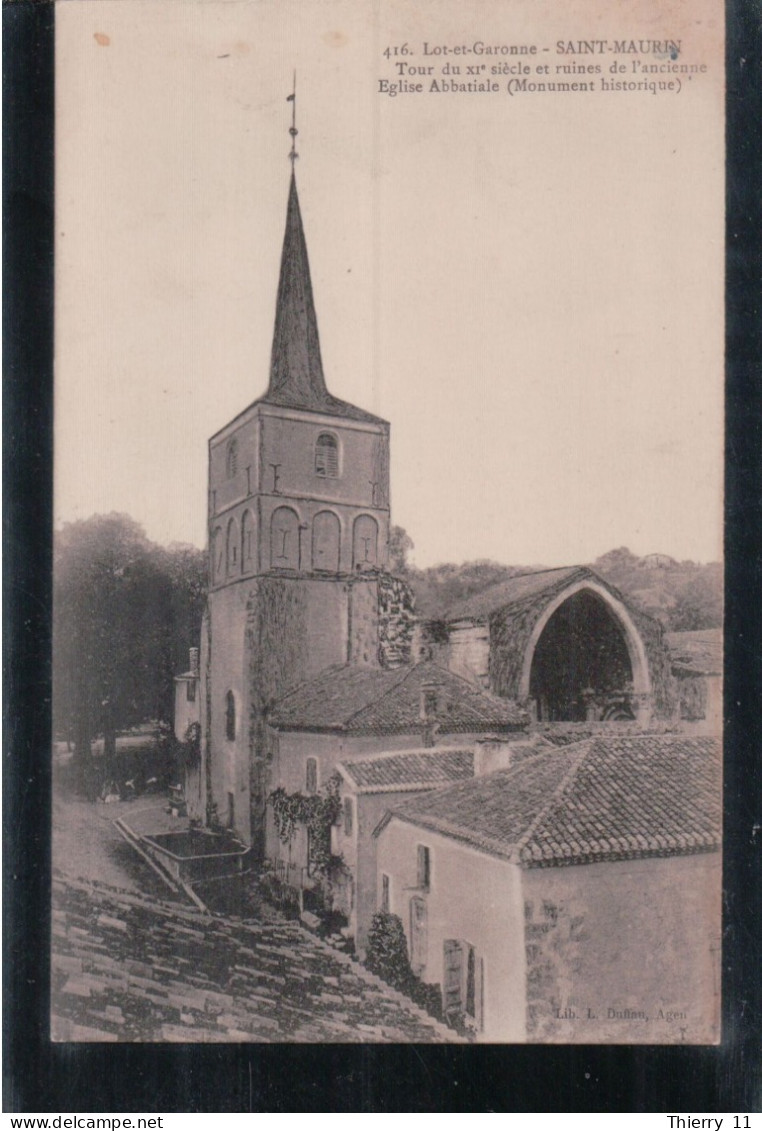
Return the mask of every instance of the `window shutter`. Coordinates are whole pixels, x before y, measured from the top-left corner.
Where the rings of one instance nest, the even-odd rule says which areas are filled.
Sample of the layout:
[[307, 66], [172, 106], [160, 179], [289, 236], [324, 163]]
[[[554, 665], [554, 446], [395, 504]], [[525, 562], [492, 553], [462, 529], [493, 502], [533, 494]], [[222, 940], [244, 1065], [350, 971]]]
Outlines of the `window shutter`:
[[463, 981], [463, 951], [462, 944], [457, 940], [444, 940], [443, 946], [444, 956], [443, 991], [443, 1001], [444, 1011], [462, 1009], [463, 1001], [462, 995]]
[[315, 470], [316, 474], [326, 477], [338, 477], [338, 445], [335, 437], [329, 434], [321, 434], [316, 441]]

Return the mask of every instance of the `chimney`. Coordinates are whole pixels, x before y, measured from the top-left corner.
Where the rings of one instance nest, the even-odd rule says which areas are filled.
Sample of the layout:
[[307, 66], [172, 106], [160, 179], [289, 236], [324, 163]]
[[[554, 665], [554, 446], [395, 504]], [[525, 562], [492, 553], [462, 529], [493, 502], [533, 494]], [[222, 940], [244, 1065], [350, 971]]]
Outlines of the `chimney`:
[[499, 769], [506, 769], [511, 765], [513, 752], [509, 743], [506, 739], [496, 735], [491, 735], [477, 742], [474, 747], [474, 777], [479, 777]]
[[199, 676], [199, 650], [196, 646], [189, 649], [189, 664], [190, 672], [195, 676]]

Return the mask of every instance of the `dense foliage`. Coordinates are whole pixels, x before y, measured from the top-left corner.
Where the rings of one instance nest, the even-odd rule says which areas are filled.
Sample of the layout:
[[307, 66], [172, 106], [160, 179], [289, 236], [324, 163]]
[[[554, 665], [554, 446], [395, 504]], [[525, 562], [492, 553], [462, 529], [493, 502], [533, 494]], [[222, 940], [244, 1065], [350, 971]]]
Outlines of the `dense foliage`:
[[148, 720], [170, 721], [173, 713], [173, 675], [188, 667], [188, 647], [197, 644], [206, 592], [206, 554], [190, 546], [161, 547], [149, 541], [141, 527], [127, 515], [112, 513], [65, 525], [54, 541], [54, 611], [53, 624], [54, 732], [73, 742], [78, 756], [88, 756], [93, 737], [104, 735], [107, 756], [113, 750], [116, 732]]
[[[633, 605], [659, 620], [667, 631], [686, 631], [722, 627], [722, 566], [718, 563], [699, 564], [692, 561], [679, 562], [662, 553], [639, 557], [623, 546], [604, 554], [588, 565], [597, 573], [622, 592]], [[408, 564], [408, 553], [414, 546], [403, 528], [393, 527], [390, 536], [390, 568], [408, 581], [414, 591], [416, 614], [430, 620], [442, 620], [453, 605], [511, 577], [547, 567], [538, 564], [518, 566], [505, 565], [489, 560], [480, 560], [458, 564], [446, 563], [420, 570]]]
[[365, 960], [366, 967], [396, 989], [406, 994], [431, 1016], [442, 1019], [441, 989], [439, 985], [422, 982], [414, 973], [409, 961], [407, 943], [402, 922], [399, 916], [381, 910], [374, 915], [369, 929]]
[[270, 794], [269, 799], [279, 837], [283, 844], [289, 843], [300, 825], [308, 830], [310, 841], [310, 864], [315, 873], [327, 876], [339, 860], [331, 854], [331, 827], [338, 822], [341, 806], [339, 793], [340, 779], [336, 773], [328, 781], [320, 793], [306, 795], [299, 792], [289, 793], [280, 786]]

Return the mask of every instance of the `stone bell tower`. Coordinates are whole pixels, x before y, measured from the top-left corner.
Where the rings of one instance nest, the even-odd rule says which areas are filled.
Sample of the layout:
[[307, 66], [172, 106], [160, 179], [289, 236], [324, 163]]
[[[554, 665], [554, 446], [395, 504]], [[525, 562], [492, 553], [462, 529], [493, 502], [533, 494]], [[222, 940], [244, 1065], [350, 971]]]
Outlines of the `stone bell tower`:
[[382, 665], [387, 629], [380, 626], [379, 610], [389, 605], [390, 579], [386, 573], [389, 533], [389, 423], [330, 394], [325, 383], [310, 272], [295, 175], [292, 167], [276, 304], [268, 390], [210, 439], [208, 513], [210, 595], [201, 640], [201, 762], [196, 800], [189, 798], [189, 808], [208, 823], [230, 827], [255, 847], [260, 837], [267, 787], [267, 712], [285, 690], [333, 664]]

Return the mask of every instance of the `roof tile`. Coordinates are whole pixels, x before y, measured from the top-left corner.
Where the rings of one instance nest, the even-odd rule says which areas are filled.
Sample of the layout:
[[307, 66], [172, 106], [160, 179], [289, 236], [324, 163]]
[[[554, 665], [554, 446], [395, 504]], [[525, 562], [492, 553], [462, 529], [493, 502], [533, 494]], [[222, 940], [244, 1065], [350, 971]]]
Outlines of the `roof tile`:
[[430, 661], [413, 666], [391, 670], [338, 666], [327, 668], [314, 679], [295, 688], [280, 699], [270, 717], [271, 724], [281, 729], [338, 730], [360, 734], [418, 733], [422, 729], [421, 696], [424, 686], [436, 689], [437, 703], [434, 714], [441, 733], [457, 733], [517, 730], [525, 726], [526, 716], [509, 701], [496, 697]]
[[528, 866], [540, 862], [581, 863], [603, 858], [663, 855], [716, 849], [719, 845], [721, 821], [720, 742], [712, 737], [676, 735], [602, 736], [571, 746], [544, 751], [507, 769], [423, 796], [392, 811], [400, 819], [453, 836], [491, 854], [517, 860]]
[[378, 757], [343, 763], [343, 767], [352, 783], [362, 792], [382, 792], [389, 789], [420, 786], [429, 788], [472, 778], [474, 770], [474, 750], [441, 747], [407, 752], [398, 752]]

